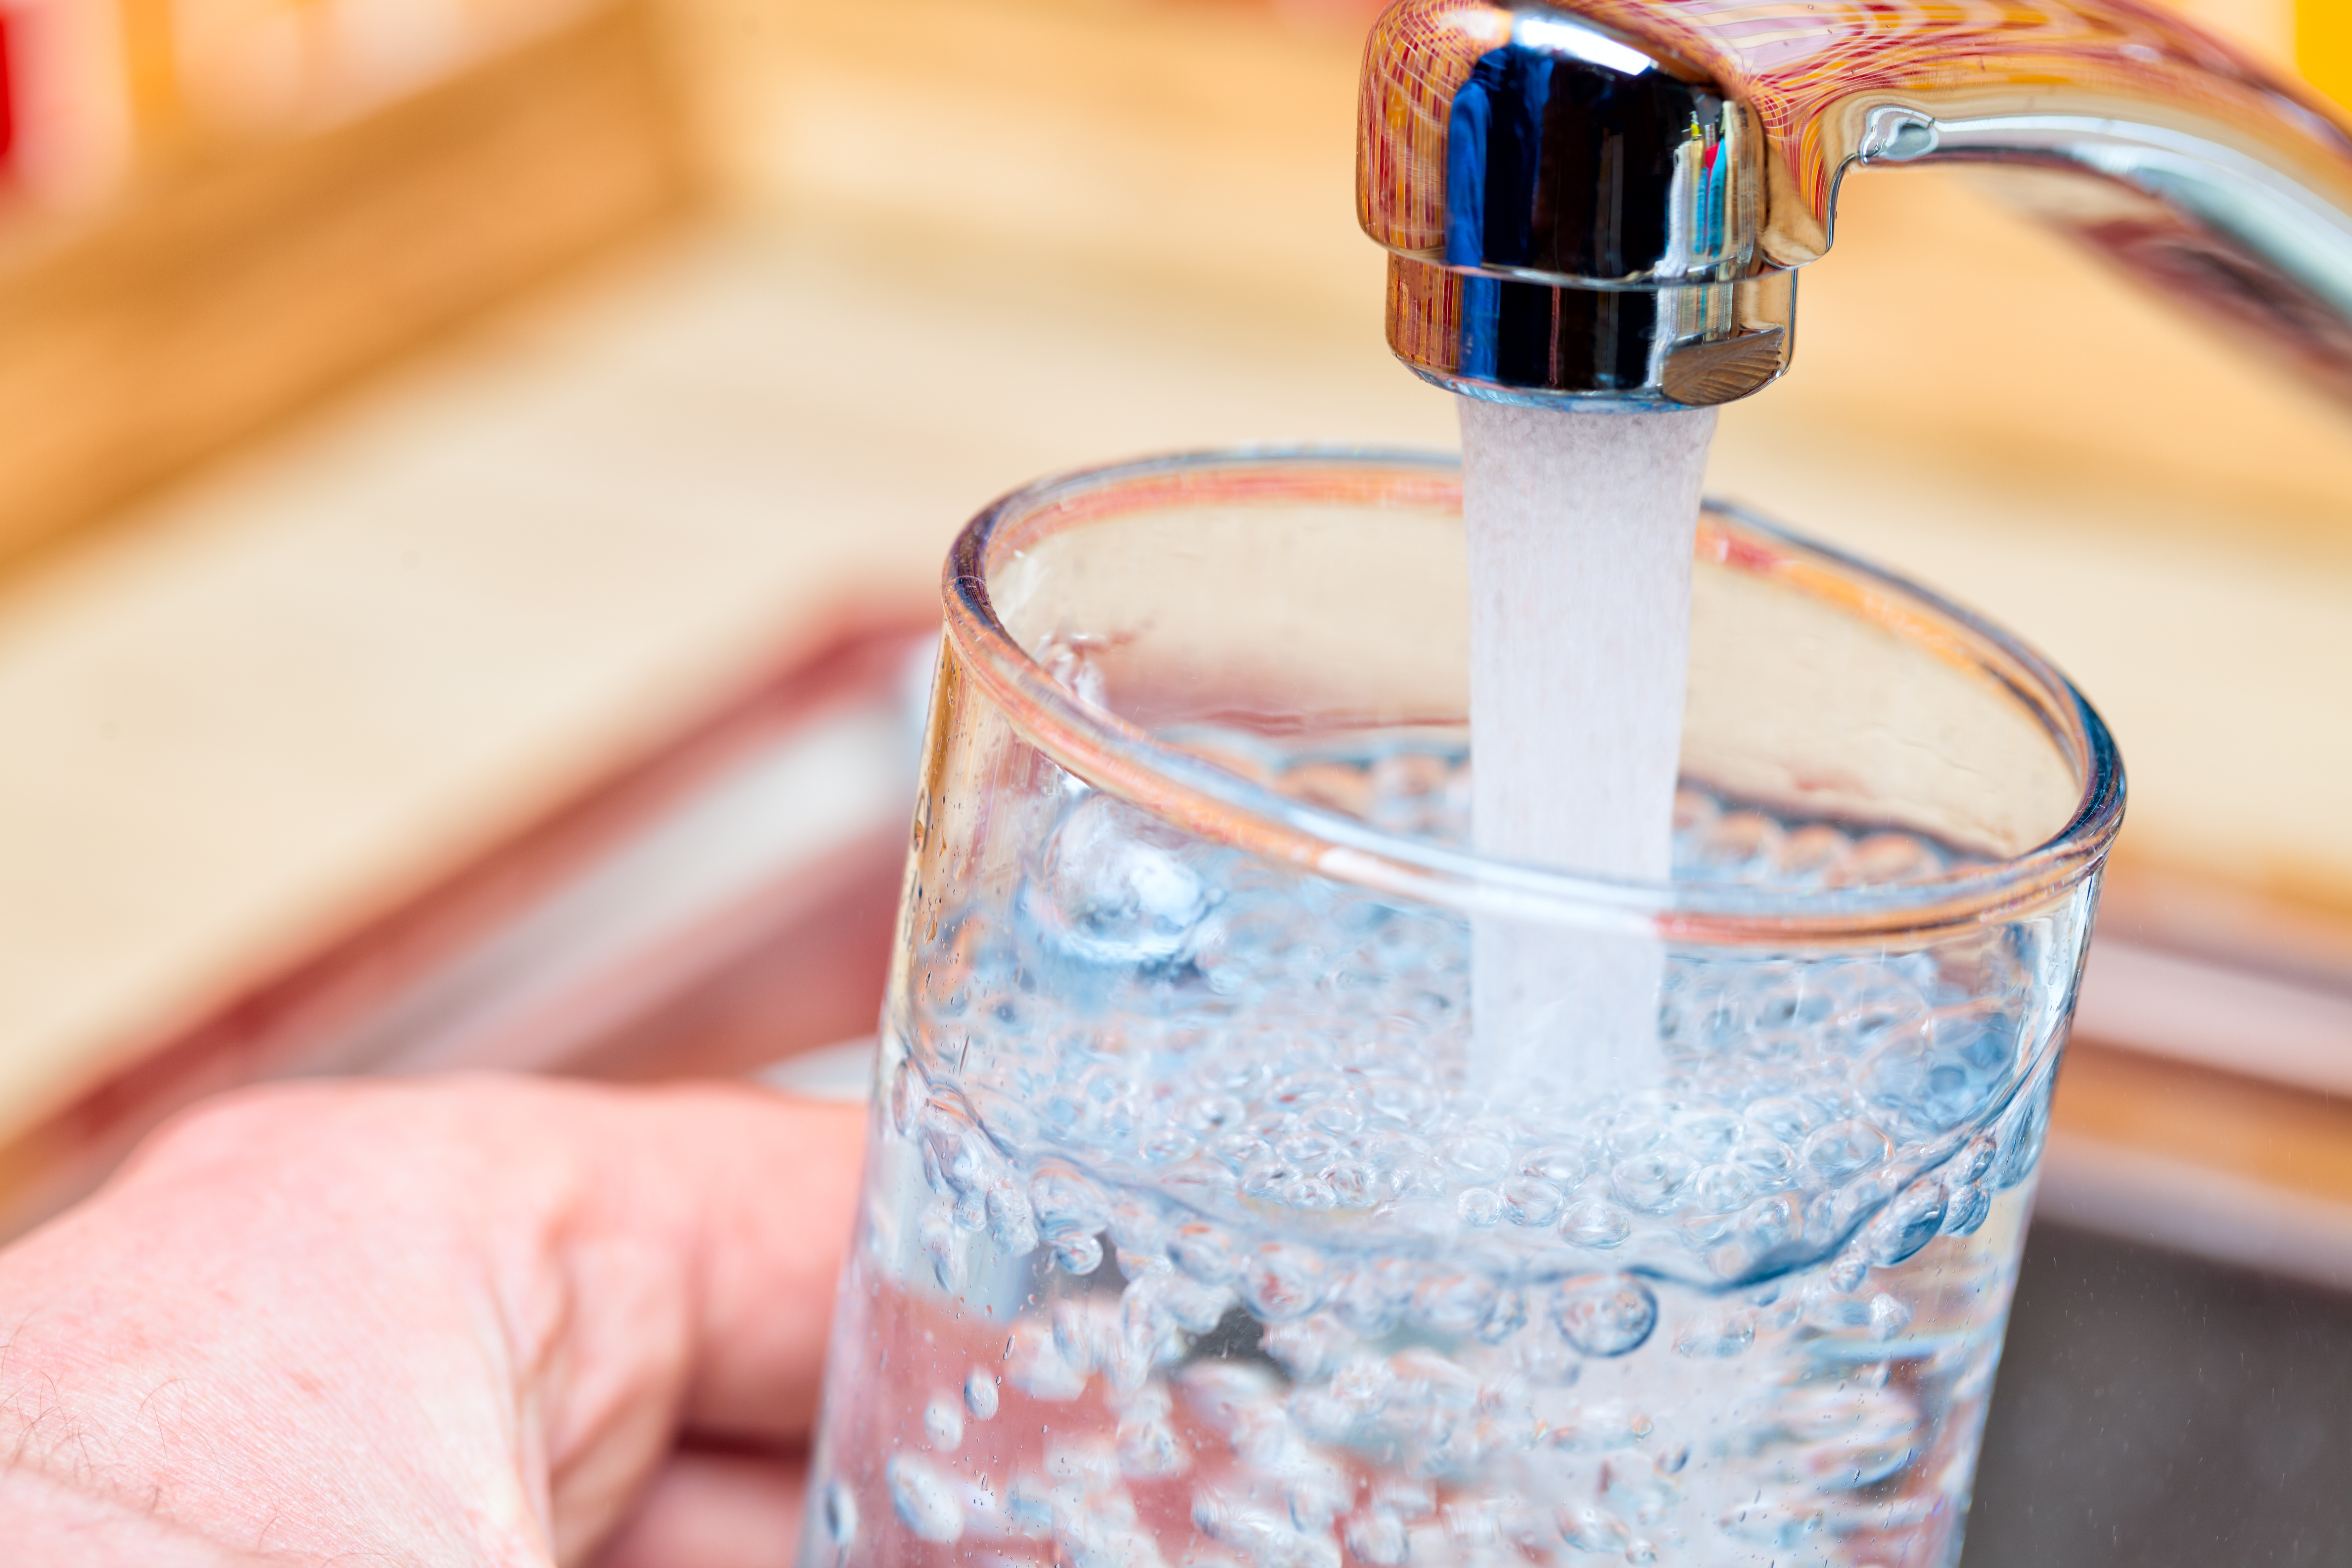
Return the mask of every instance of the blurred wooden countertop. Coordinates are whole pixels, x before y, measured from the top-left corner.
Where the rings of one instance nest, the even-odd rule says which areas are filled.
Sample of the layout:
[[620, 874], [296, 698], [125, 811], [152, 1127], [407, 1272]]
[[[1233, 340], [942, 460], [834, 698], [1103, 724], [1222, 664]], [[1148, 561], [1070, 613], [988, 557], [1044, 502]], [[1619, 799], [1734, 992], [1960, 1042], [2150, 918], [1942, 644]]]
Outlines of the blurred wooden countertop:
[[1391, 370], [1376, 337], [1334, 363], [1293, 329], [969, 259], [946, 279], [748, 226], [682, 237], [594, 285], [479, 334], [458, 350], [0, 592], [0, 729], [12, 756], [0, 793], [0, 1124], [33, 1116], [256, 967], [388, 901], [525, 817], [761, 658], [822, 644], [846, 618], [927, 610], [949, 537], [990, 496], [1042, 470], [1145, 448], [1294, 436], [1442, 442], [1450, 412]]
[[[0, 588], [0, 1131], [25, 1125], [288, 950], [383, 907], [610, 763], [760, 659], [818, 643], [847, 619], [923, 611], [952, 531], [992, 495], [1046, 469], [1150, 449], [1284, 437], [1452, 445], [1450, 403], [1396, 368], [1379, 339], [1380, 258], [1354, 232], [1349, 187], [1355, 38], [1234, 11], [1038, 0], [907, 0], [887, 59], [841, 7], [687, 0], [679, 45], [732, 181], [724, 210], [481, 328]], [[1836, 252], [1806, 277], [1802, 342], [1790, 380], [1725, 415], [1713, 489], [1918, 575], [2019, 628], [2078, 678], [2123, 736], [2135, 791], [2126, 858], [2154, 875], [2229, 885], [2336, 931], [2352, 914], [2352, 421], [2113, 283], [1961, 180], [1922, 172], [1853, 181]]]

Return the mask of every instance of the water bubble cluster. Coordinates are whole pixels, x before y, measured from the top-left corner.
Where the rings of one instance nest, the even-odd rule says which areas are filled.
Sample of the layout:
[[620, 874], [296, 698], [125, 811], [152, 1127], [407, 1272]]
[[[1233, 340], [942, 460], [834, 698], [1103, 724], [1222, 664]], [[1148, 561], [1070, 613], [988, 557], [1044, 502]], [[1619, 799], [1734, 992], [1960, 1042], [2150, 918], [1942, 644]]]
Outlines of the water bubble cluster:
[[[1093, 1568], [1329, 1568], [1609, 1558], [1641, 1563], [1894, 1561], [1917, 1531], [1948, 1531], [1966, 1489], [1971, 1415], [1988, 1391], [2023, 1196], [2043, 1138], [2053, 1051], [2047, 931], [1992, 926], [1910, 951], [1794, 956], [1675, 951], [1661, 985], [1654, 1086], [1596, 1100], [1495, 1087], [1470, 1069], [1467, 925], [1275, 869], [1171, 832], [1108, 796], [1074, 789], [1010, 905], [946, 911], [887, 1034], [882, 1157], [908, 1209], [870, 1217], [863, 1251], [900, 1335], [869, 1370], [885, 1401], [894, 1362], [982, 1320], [995, 1337], [908, 1386], [909, 1419], [862, 1499], [827, 1480], [811, 1534], [847, 1553], [861, 1504], [909, 1542]], [[1685, 879], [1825, 889], [1942, 873], [1953, 858], [1925, 840], [1789, 823], [1685, 791], [1676, 811], [1676, 874]], [[1467, 794], [1456, 762], [1409, 754], [1296, 764], [1275, 781], [1298, 795], [1402, 831], [1458, 835]]]
[[[953, 1208], [924, 1231], [935, 1271], [955, 1269], [961, 1229], [1017, 1254], [1042, 1244], [1073, 1275], [1099, 1268], [1111, 1189], [1162, 1194], [1216, 1227], [1184, 1243], [1188, 1270], [1239, 1279], [1254, 1307], [1277, 1318], [1326, 1288], [1246, 1239], [1272, 1230], [1378, 1234], [1382, 1250], [1480, 1247], [1491, 1269], [1630, 1268], [1696, 1280], [1753, 1279], [1830, 1255], [1900, 1192], [1910, 1217], [1880, 1246], [1897, 1248], [1978, 1217], [1987, 1199], [2031, 1171], [2031, 1156], [1945, 1189], [1940, 1173], [1976, 1127], [2010, 1100], [2049, 1042], [2034, 931], [1994, 926], [1918, 951], [1801, 957], [1675, 951], [1660, 993], [1656, 1087], [1594, 1100], [1521, 1083], [1499, 1091], [1471, 1068], [1466, 923], [1284, 873], [1176, 833], [1108, 795], [1080, 791], [1066, 807], [1011, 919], [955, 921], [901, 1027], [917, 1076], [926, 1176]], [[1677, 815], [1678, 876], [1832, 887], [1857, 863], [1928, 876], [1951, 858], [1925, 841], [1782, 826], [1685, 790]], [[1341, 797], [1378, 820], [1377, 767], [1307, 764], [1316, 798]], [[1454, 793], [1431, 787], [1428, 757], [1409, 777], [1423, 817]]]

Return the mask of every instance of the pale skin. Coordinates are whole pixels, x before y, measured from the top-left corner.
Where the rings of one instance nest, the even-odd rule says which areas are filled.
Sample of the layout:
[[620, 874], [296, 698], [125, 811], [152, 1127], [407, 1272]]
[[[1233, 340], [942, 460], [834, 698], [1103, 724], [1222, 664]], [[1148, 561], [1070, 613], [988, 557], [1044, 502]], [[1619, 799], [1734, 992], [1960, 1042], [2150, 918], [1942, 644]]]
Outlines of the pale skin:
[[316, 1084], [251, 1091], [198, 1109], [163, 1131], [94, 1199], [0, 1254], [0, 1558], [21, 1568], [205, 1568], [324, 1564], [421, 1568], [780, 1568], [794, 1561], [805, 1444], [859, 1175], [864, 1114], [735, 1086], [634, 1090], [484, 1079], [415, 1085]]

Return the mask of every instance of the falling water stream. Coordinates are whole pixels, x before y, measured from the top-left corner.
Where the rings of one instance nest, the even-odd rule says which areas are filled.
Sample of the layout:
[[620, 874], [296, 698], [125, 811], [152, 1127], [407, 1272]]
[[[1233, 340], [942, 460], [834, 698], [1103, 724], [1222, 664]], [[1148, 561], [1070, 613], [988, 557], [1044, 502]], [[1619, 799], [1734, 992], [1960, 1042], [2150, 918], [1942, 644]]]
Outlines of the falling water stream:
[[[1715, 412], [1564, 412], [1462, 399], [1465, 510], [1470, 557], [1475, 844], [1481, 853], [1505, 860], [1617, 879], [1658, 882], [1667, 879], [1688, 662], [1693, 541]], [[1477, 1065], [1496, 1082], [1546, 1087], [1578, 1097], [1640, 1087], [1659, 1070], [1654, 1034], [1663, 952], [1651, 940], [1485, 916], [1474, 936], [1474, 1008]]]

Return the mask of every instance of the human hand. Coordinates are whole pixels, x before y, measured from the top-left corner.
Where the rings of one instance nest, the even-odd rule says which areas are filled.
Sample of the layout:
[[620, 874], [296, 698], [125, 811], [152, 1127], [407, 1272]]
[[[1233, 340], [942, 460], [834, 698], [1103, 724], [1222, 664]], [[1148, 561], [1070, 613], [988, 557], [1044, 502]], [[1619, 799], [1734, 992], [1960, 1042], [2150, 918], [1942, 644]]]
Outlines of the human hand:
[[196, 1110], [152, 1138], [100, 1195], [0, 1255], [0, 1558], [26, 1568], [181, 1568], [316, 1563], [520, 1568], [765, 1568], [794, 1560], [805, 1439], [859, 1176], [863, 1113], [736, 1087], [633, 1090], [485, 1078], [411, 1085], [320, 1083], [252, 1090]]

